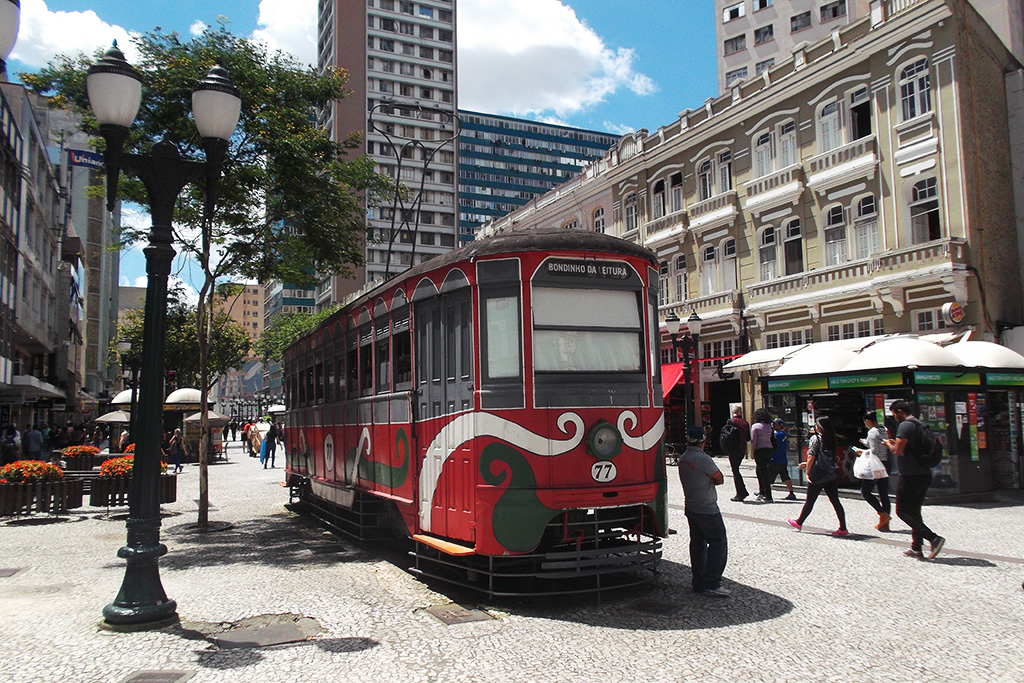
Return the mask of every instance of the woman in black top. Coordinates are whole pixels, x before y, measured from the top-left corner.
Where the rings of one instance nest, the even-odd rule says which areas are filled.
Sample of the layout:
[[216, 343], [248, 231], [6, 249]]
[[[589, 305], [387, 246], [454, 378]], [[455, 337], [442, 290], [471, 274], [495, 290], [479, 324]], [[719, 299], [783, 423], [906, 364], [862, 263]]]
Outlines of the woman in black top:
[[[808, 478], [807, 497], [800, 515], [796, 520], [788, 519], [788, 523], [798, 530], [802, 530], [802, 525], [813, 509], [817, 496], [824, 490], [836, 513], [840, 527], [831, 535], [839, 537], [847, 536], [845, 512], [839, 498], [837, 462], [836, 457], [837, 442], [836, 433], [828, 416], [819, 416], [816, 421], [816, 432], [811, 436], [808, 447], [808, 457], [806, 462], [800, 464], [799, 468], [807, 473]], [[833, 474], [825, 480], [814, 482], [811, 473], [818, 458], [831, 458]]]

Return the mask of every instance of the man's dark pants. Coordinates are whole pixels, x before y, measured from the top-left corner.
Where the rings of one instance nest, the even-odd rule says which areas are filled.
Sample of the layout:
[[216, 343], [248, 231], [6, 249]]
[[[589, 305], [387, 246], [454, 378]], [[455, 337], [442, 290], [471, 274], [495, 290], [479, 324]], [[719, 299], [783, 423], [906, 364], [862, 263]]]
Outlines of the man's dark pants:
[[932, 542], [937, 538], [936, 534], [925, 525], [922, 516], [922, 508], [926, 494], [933, 476], [929, 473], [921, 475], [900, 475], [896, 489], [896, 508], [897, 516], [912, 529], [912, 549], [922, 550], [923, 540]]
[[689, 529], [690, 540], [689, 545], [693, 591], [698, 592], [720, 588], [723, 573], [727, 562], [727, 538], [723, 519], [721, 513], [707, 514], [686, 513]]

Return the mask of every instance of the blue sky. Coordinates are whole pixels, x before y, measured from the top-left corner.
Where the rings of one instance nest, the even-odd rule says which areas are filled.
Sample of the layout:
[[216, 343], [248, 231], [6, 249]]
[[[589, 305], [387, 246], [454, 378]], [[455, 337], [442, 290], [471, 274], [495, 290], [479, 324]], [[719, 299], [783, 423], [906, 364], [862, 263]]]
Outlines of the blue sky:
[[[698, 107], [716, 92], [714, 0], [457, 0], [460, 107], [619, 133], [645, 128], [652, 131], [675, 120], [682, 109]], [[21, 0], [22, 22], [18, 41], [9, 61], [9, 73], [37, 70], [58, 52], [90, 52], [116, 38], [131, 60], [129, 33], [160, 28], [186, 36], [225, 17], [232, 33], [255, 38], [311, 62], [315, 53], [315, 21], [317, 0], [148, 0]], [[134, 284], [145, 274], [141, 252], [133, 250], [122, 255], [121, 284]], [[180, 277], [189, 282], [188, 264], [180, 264]]]

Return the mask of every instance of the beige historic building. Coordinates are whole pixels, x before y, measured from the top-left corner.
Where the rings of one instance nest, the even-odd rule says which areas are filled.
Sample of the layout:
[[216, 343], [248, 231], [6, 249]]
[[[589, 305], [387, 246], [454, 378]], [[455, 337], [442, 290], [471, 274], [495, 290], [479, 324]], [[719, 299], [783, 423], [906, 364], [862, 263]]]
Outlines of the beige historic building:
[[[577, 178], [490, 226], [490, 230], [579, 225], [643, 243], [662, 260], [660, 312], [686, 319], [694, 310], [704, 322], [700, 337], [702, 359], [726, 359], [748, 350], [883, 334], [949, 332], [942, 305], [959, 302], [967, 314], [957, 330], [974, 329], [974, 338], [999, 340], [1004, 328], [1022, 325], [1021, 268], [1018, 247], [1020, 173], [1011, 174], [1011, 156], [1023, 149], [1021, 66], [970, 4], [943, 0], [874, 0], [867, 15], [813, 45], [798, 47], [790, 58], [654, 132], [642, 130], [628, 137]], [[739, 401], [740, 388], [714, 371], [721, 360], [708, 360], [700, 377], [702, 398]], [[752, 378], [741, 393], [749, 398], [755, 387]], [[670, 344], [663, 338], [663, 360], [668, 358]]]

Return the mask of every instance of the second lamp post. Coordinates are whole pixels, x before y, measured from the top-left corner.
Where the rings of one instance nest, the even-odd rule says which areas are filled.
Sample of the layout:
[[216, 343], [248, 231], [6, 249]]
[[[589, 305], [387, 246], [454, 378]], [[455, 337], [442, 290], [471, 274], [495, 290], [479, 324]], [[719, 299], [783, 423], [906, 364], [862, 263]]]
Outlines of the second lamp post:
[[697, 313], [693, 312], [686, 322], [687, 328], [687, 334], [680, 341], [679, 336], [681, 320], [672, 312], [665, 320], [667, 330], [670, 336], [673, 348], [677, 355], [681, 351], [683, 355], [685, 396], [684, 401], [685, 423], [683, 433], [694, 423], [693, 406], [693, 395], [691, 385], [691, 363], [690, 356], [692, 352], [695, 362], [698, 358], [698, 344], [699, 334], [702, 322]]
[[135, 628], [157, 627], [177, 619], [176, 603], [167, 597], [159, 579], [158, 560], [168, 550], [160, 541], [159, 489], [166, 320], [167, 284], [174, 255], [172, 221], [178, 195], [190, 181], [205, 181], [207, 219], [211, 219], [217, 189], [228, 144], [239, 119], [241, 100], [224, 67], [214, 66], [192, 92], [193, 115], [206, 155], [206, 162], [182, 158], [173, 144], [165, 137], [147, 154], [124, 153], [124, 145], [141, 103], [142, 77], [126, 60], [115, 44], [88, 70], [87, 93], [106, 145], [104, 157], [107, 174], [107, 209], [113, 210], [120, 170], [130, 173], [141, 179], [148, 193], [152, 227], [145, 252], [147, 279], [138, 397], [138, 415], [132, 414], [136, 447], [129, 500], [126, 544], [117, 553], [127, 564], [122, 586], [114, 602], [102, 609], [106, 623], [112, 627]]

